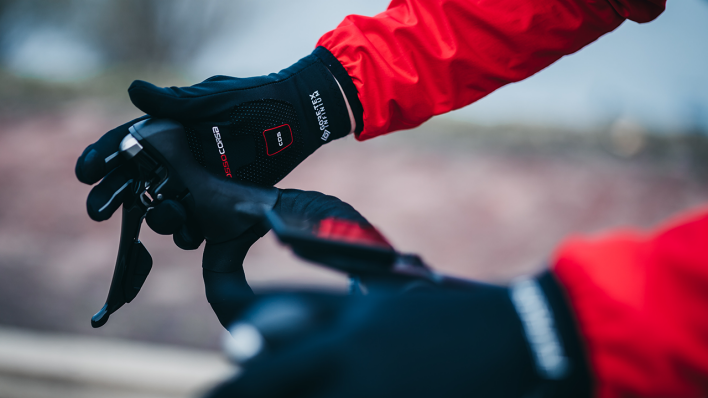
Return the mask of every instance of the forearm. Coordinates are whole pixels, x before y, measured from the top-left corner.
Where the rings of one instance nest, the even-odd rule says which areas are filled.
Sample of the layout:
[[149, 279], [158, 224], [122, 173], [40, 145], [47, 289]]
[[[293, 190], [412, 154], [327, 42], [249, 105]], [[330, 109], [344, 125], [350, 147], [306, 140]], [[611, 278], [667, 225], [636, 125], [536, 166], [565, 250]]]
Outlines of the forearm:
[[587, 345], [588, 354], [598, 386], [598, 396], [605, 398], [631, 396], [654, 397], [704, 397], [708, 391], [708, 324], [705, 315], [708, 310], [708, 254], [704, 244], [708, 239], [708, 208], [704, 208], [684, 215], [649, 233], [630, 230], [624, 230], [593, 237], [572, 237], [562, 244], [556, 253], [553, 270], [566, 290], [582, 336]]
[[386, 11], [373, 17], [350, 15], [335, 29], [323, 35], [317, 44], [328, 49], [344, 67], [356, 85], [363, 108], [363, 130], [357, 137], [364, 140], [393, 131], [415, 127], [433, 116], [463, 107], [478, 100], [504, 85], [525, 79], [566, 55], [575, 52], [618, 26], [627, 18], [642, 22], [656, 18], [664, 8], [665, 0], [547, 0], [530, 2], [521, 0], [438, 0], [434, 1], [394, 0]]

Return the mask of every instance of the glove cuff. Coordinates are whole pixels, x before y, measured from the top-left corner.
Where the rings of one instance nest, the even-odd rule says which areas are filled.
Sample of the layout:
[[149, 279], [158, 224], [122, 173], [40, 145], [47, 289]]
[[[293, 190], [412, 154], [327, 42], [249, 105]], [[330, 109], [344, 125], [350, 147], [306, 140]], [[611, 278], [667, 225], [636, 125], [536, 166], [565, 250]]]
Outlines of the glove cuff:
[[589, 393], [592, 389], [588, 359], [585, 352], [585, 348], [573, 314], [567, 302], [565, 292], [552, 273], [546, 271], [534, 278], [517, 280], [510, 287], [510, 295], [523, 326], [528, 345], [532, 352], [538, 375], [547, 383], [553, 384], [558, 396], [578, 396], [577, 391], [583, 391]]
[[356, 126], [354, 132], [357, 134], [363, 131], [364, 124], [363, 119], [363, 108], [358, 96], [358, 91], [347, 71], [332, 53], [324, 47], [319, 46], [311, 53], [321, 60], [332, 74], [340, 85], [352, 110]]

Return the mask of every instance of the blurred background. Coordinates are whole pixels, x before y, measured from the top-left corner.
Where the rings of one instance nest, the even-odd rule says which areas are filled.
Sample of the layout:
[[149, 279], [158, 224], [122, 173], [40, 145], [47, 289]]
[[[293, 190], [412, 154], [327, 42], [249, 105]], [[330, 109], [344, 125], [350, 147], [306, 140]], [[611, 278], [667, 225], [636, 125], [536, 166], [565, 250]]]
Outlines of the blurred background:
[[[104, 304], [117, 251], [120, 220], [93, 223], [85, 213], [85, 198], [91, 188], [77, 182], [72, 171], [78, 154], [107, 130], [141, 114], [130, 105], [126, 90], [132, 80], [141, 79], [160, 85], [190, 85], [216, 74], [246, 77], [278, 71], [310, 52], [321, 34], [334, 28], [348, 14], [374, 15], [387, 7], [386, 0], [305, 0], [294, 2], [279, 0], [0, 0], [0, 347], [0, 397], [81, 396], [187, 396], [233, 370], [216, 354], [222, 329], [206, 301], [201, 278], [201, 251], [182, 252], [169, 239], [144, 229], [141, 238], [155, 259], [153, 270], [138, 298], [115, 314], [104, 328], [92, 330], [88, 319]], [[569, 234], [593, 234], [618, 226], [652, 227], [671, 216], [706, 202], [708, 193], [708, 0], [671, 0], [664, 15], [649, 24], [624, 23], [620, 28], [523, 82], [506, 86], [471, 106], [434, 119], [416, 129], [360, 143], [350, 137], [332, 143], [306, 161], [278, 186], [322, 191], [339, 197], [356, 207], [401, 250], [419, 253], [431, 266], [450, 274], [502, 283], [514, 277], [542, 269], [558, 243]], [[246, 260], [246, 273], [255, 289], [277, 285], [346, 287], [345, 277], [293, 258], [270, 234], [255, 245]], [[108, 362], [114, 371], [100, 370]]]

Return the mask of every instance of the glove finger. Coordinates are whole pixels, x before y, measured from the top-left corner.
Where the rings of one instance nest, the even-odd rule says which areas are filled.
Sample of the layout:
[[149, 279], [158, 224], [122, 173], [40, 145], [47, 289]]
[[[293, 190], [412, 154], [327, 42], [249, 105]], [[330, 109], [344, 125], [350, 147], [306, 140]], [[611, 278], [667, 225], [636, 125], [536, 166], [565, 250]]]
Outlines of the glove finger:
[[87, 199], [87, 211], [92, 220], [101, 221], [109, 219], [122, 203], [126, 195], [133, 194], [132, 188], [133, 179], [131, 169], [125, 166], [121, 166], [111, 172], [97, 185], [90, 192]]
[[199, 227], [193, 219], [188, 218], [186, 222], [173, 234], [173, 241], [178, 247], [184, 250], [194, 250], [198, 248], [204, 240], [204, 237]]
[[187, 220], [187, 215], [186, 210], [182, 204], [173, 200], [169, 199], [160, 203], [149, 211], [146, 217], [146, 221], [149, 227], [158, 234], [165, 235], [170, 235], [176, 233]]
[[[206, 81], [199, 84], [187, 87], [158, 87], [148, 82], [137, 80], [132, 83], [128, 90], [131, 101], [137, 108], [150, 115], [155, 117], [170, 118], [185, 122], [204, 120], [227, 120], [229, 111], [235, 105], [226, 97], [233, 97], [232, 93], [224, 91], [223, 81], [227, 77], [220, 77], [215, 80]], [[233, 81], [238, 79], [229, 78]]]
[[143, 117], [133, 120], [114, 129], [105, 134], [96, 142], [88, 146], [80, 156], [77, 161], [75, 168], [75, 174], [79, 181], [91, 185], [97, 182], [122, 163], [123, 159], [119, 154], [119, 145], [122, 140], [129, 132], [129, 127], [141, 120], [147, 119], [148, 115]]

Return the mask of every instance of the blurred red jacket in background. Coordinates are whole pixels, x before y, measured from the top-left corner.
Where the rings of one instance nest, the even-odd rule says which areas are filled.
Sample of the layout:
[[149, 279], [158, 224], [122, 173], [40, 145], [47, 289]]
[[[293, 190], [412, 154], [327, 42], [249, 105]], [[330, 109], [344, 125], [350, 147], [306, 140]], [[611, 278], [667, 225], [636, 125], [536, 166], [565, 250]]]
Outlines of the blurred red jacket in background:
[[[332, 52], [345, 68], [356, 85], [364, 111], [364, 127], [357, 139], [364, 140], [397, 130], [415, 127], [432, 117], [468, 105], [506, 84], [527, 78], [565, 55], [575, 52], [628, 19], [638, 22], [652, 21], [665, 9], [665, 0], [393, 0], [386, 11], [373, 17], [350, 15], [334, 30], [325, 34], [317, 43]], [[584, 339], [596, 382], [596, 397], [705, 397], [708, 392], [708, 219], [708, 207], [678, 218], [653, 232], [620, 231], [592, 238], [574, 237], [559, 246], [553, 261], [553, 269], [565, 287]]]

